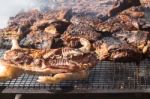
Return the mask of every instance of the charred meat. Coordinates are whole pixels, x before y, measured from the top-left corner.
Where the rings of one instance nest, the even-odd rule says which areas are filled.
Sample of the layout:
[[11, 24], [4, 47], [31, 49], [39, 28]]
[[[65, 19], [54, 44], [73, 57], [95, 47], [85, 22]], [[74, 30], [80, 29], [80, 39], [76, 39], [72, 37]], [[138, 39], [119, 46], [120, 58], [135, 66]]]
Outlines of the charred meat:
[[116, 1], [115, 1], [113, 6], [111, 10], [109, 12], [109, 16], [112, 16], [116, 15], [120, 12], [131, 7], [137, 6], [150, 7], [150, 0], [136, 0], [136, 3], [135, 0], [118, 0]]
[[42, 19], [43, 17], [42, 13], [37, 10], [33, 10], [26, 12], [22, 12], [18, 14], [14, 17], [11, 17], [8, 23], [9, 23], [8, 26], [9, 27], [11, 27], [15, 29], [16, 31], [20, 26], [25, 27], [29, 27], [35, 22], [38, 20]]
[[99, 31], [104, 32], [108, 32], [112, 33], [124, 30], [128, 30], [129, 31], [134, 30], [138, 30], [139, 29], [139, 25], [136, 19], [133, 18], [128, 15], [124, 14], [120, 14], [115, 17], [110, 18], [106, 21], [100, 24], [98, 28]]
[[[57, 20], [51, 23], [48, 23], [46, 27], [45, 25], [44, 28], [42, 24], [37, 27], [34, 25], [35, 26], [34, 29], [36, 27], [37, 30], [33, 30], [25, 37], [20, 41], [20, 45], [24, 46], [22, 47], [35, 48], [41, 49], [46, 48], [54, 48], [63, 47], [63, 44], [60, 38], [59, 38], [62, 33], [66, 30], [70, 23], [69, 22], [59, 21]], [[52, 47], [52, 43], [53, 41], [53, 45]], [[42, 28], [39, 28], [40, 27]]]
[[92, 16], [88, 15], [85, 15], [87, 16], [80, 14], [76, 14], [78, 15], [74, 15], [71, 19], [71, 21], [72, 23], [77, 25], [78, 24], [84, 24], [88, 25], [92, 27], [96, 30], [98, 31], [97, 27], [99, 27], [99, 26], [102, 22], [102, 20], [97, 17]]
[[119, 32], [115, 34], [115, 38], [116, 37], [124, 41], [125, 41], [129, 42], [127, 43], [133, 45], [140, 49], [143, 53], [146, 53], [147, 50], [144, 50], [146, 49], [144, 48], [149, 46], [147, 45], [149, 40], [150, 40], [150, 32], [144, 31], [124, 31], [120, 32], [119, 34]]
[[33, 48], [37, 48], [39, 49], [44, 48], [42, 49], [47, 48], [51, 48], [52, 43], [55, 36], [56, 35], [52, 35], [43, 31], [33, 31], [31, 32], [25, 37], [21, 40], [20, 44], [24, 47]]
[[[7, 72], [6, 69], [5, 69], [1, 71], [5, 74], [7, 74], [8, 71], [10, 73], [7, 75], [0, 74], [0, 80], [6, 80], [11, 79], [14, 77], [18, 76], [22, 73], [44, 74], [56, 74], [52, 77], [48, 76], [43, 76], [39, 77], [38, 81], [41, 83], [52, 84], [58, 83], [64, 80], [73, 80], [86, 78], [88, 75], [89, 69], [93, 67], [97, 64], [97, 60], [95, 55], [94, 54], [90, 52], [90, 42], [87, 40], [83, 38], [80, 38], [81, 43], [84, 46], [78, 49], [70, 48], [46, 49], [41, 49], [43, 50], [37, 49], [32, 49], [20, 48], [20, 47], [15, 39], [13, 40], [12, 41], [13, 44], [12, 49], [7, 51], [4, 55], [4, 59], [0, 60], [0, 66], [3, 68], [9, 68]], [[59, 79], [55, 79], [55, 78], [59, 77]], [[81, 74], [85, 73], [84, 74], [84, 75]], [[80, 60], [78, 59], [81, 58]]]
[[130, 20], [131, 18], [134, 22], [135, 25], [135, 21], [136, 22], [138, 29], [143, 30], [147, 30], [148, 32], [149, 28], [150, 21], [149, 18], [149, 12], [150, 8], [148, 7], [149, 8], [141, 6], [136, 6], [138, 7], [131, 7], [131, 8], [124, 11], [119, 14], [118, 16], [121, 15], [125, 15], [129, 17], [130, 17]]
[[63, 35], [61, 36], [63, 37], [61, 37], [64, 42], [64, 46], [65, 45], [69, 47], [76, 47], [80, 46], [79, 39], [77, 38], [85, 38], [91, 42], [93, 42], [97, 40], [101, 37], [101, 34], [97, 32], [91, 27], [85, 24], [81, 24], [75, 25], [77, 24], [71, 24], [67, 29]]
[[113, 16], [126, 9], [133, 6], [137, 6], [141, 5], [140, 0], [136, 0], [136, 3], [135, 0], [118, 0], [116, 1], [115, 1], [113, 6], [111, 10], [109, 12], [109, 16]]
[[[58, 10], [57, 12], [57, 16], [53, 13], [51, 13], [51, 17], [47, 17], [49, 16], [44, 14], [49, 13], [47, 12], [43, 13], [37, 10], [31, 10], [33, 11], [23, 12], [18, 14], [14, 17], [10, 18], [8, 27], [1, 30], [0, 33], [1, 33], [0, 38], [2, 40], [5, 42], [11, 43], [9, 39], [15, 38], [16, 40], [17, 38], [19, 42], [20, 40], [20, 46], [25, 47], [36, 48], [40, 49], [45, 48], [50, 48], [51, 42], [51, 41], [60, 42], [59, 36], [65, 31], [70, 24], [71, 23], [67, 21], [63, 21], [65, 17], [70, 11], [71, 10]], [[57, 45], [56, 47], [62, 47], [62, 44], [60, 44], [60, 46]], [[3, 47], [6, 46], [9, 48], [8, 46], [3, 44], [2, 48]], [[59, 18], [59, 16], [60, 14], [61, 18]], [[56, 38], [57, 40], [53, 40]], [[55, 48], [55, 46], [53, 47]]]
[[[98, 56], [99, 60], [106, 60], [117, 61], [117, 62], [119, 61], [124, 62], [139, 61], [141, 58], [141, 54], [139, 50], [135, 47], [126, 43], [127, 42], [123, 42], [118, 39], [110, 37], [106, 37], [101, 40], [94, 43], [94, 48], [97, 50], [95, 50]], [[135, 57], [136, 56], [138, 57]]]
[[62, 8], [64, 9], [53, 10], [49, 10], [43, 13], [43, 18], [47, 20], [52, 19], [61, 20], [65, 20], [69, 21], [73, 14], [72, 9]]

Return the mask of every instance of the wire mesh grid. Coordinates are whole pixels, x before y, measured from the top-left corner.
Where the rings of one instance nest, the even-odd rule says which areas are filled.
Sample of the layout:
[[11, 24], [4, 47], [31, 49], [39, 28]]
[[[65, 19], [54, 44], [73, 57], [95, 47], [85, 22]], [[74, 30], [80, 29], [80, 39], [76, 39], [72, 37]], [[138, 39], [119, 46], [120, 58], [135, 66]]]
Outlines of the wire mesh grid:
[[[112, 90], [117, 89], [121, 90], [126, 89], [135, 89], [133, 90], [140, 89], [146, 89], [150, 88], [150, 72], [149, 74], [150, 68], [150, 61], [148, 60], [144, 60], [138, 65], [137, 65], [134, 63], [118, 63], [103, 61], [104, 62], [99, 62], [97, 66], [91, 70], [90, 76], [86, 79], [85, 80], [71, 81], [65, 81], [55, 85], [44, 85], [37, 82], [38, 76], [36, 75], [32, 75], [24, 74], [17, 78], [9, 81], [3, 82], [0, 83], [0, 88], [3, 87], [10, 88], [14, 88], [33, 89], [44, 89], [51, 90], [72, 88], [73, 89], [78, 89], [83, 90], [81, 89], [91, 90], [95, 90], [101, 89], [99, 90], [106, 89], [110, 89]], [[4, 50], [1, 50], [0, 52], [1, 56], [4, 52]]]

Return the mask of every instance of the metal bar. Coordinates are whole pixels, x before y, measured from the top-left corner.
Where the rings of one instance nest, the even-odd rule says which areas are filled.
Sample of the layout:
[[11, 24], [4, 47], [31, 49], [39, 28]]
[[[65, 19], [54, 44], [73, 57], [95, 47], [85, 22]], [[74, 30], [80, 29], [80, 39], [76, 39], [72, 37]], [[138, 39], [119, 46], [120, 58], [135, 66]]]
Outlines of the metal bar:
[[150, 89], [141, 89], [143, 90], [139, 89], [135, 90], [136, 89], [88, 89], [90, 90], [84, 89], [76, 89], [66, 92], [59, 90], [52, 91], [44, 89], [29, 89], [15, 88], [11, 89], [13, 88], [7, 88], [5, 89], [4, 89], [2, 93], [6, 93], [17, 94], [15, 93], [20, 94], [30, 94], [28, 93], [35, 94], [56, 94], [54, 93], [63, 94], [73, 94], [71, 93], [76, 94], [87, 94], [87, 93], [89, 94], [92, 93], [90, 94], [95, 93], [150, 93]]

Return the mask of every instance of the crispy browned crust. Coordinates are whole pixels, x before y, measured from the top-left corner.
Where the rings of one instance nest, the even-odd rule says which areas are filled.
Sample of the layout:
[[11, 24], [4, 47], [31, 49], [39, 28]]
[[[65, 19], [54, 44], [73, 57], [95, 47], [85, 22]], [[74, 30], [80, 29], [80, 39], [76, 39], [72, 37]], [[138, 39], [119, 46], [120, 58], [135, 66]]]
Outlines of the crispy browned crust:
[[[95, 50], [98, 56], [99, 60], [105, 60], [118, 61], [125, 62], [140, 61], [141, 59], [141, 55], [142, 55], [140, 51], [136, 47], [126, 43], [127, 42], [123, 42], [118, 39], [110, 37], [105, 37], [107, 38], [104, 38], [100, 41], [95, 42], [93, 46], [94, 46], [96, 50]], [[134, 57], [137, 56], [139, 57]]]
[[112, 8], [109, 12], [108, 15], [111, 16], [112, 16], [116, 15], [122, 11], [129, 8], [133, 6], [137, 6], [141, 5], [141, 4], [140, 0], [136, 0], [136, 2], [133, 0], [116, 0], [114, 3], [113, 7]]
[[99, 26], [102, 22], [102, 20], [97, 17], [92, 16], [88, 15], [76, 14], [78, 15], [74, 15], [71, 19], [71, 22], [74, 24], [78, 25], [83, 24], [85, 24], [92, 27], [96, 30], [98, 31], [97, 27], [99, 27]]
[[[29, 49], [15, 49], [7, 51], [4, 55], [4, 59], [10, 64], [16, 64], [12, 66], [14, 66], [17, 68], [19, 68], [25, 71], [29, 71], [39, 73], [53, 73], [51, 74], [66, 72], [74, 72], [89, 68], [91, 68], [96, 65], [97, 61], [95, 55], [89, 52], [90, 53], [84, 53], [77, 49], [69, 48], [60, 48], [58, 49], [41, 50]], [[81, 58], [80, 60], [78, 59]]]
[[44, 84], [57, 84], [63, 81], [70, 80], [81, 80], [87, 78], [89, 75], [89, 71], [87, 70], [82, 70], [82, 71], [70, 73], [60, 73], [55, 75], [51, 77], [52, 76], [40, 76], [37, 81]]
[[75, 25], [77, 24], [73, 24], [71, 25], [70, 25], [63, 35], [62, 34], [61, 38], [64, 42], [64, 46], [65, 45], [69, 47], [79, 47], [81, 45], [79, 39], [80, 38], [84, 38], [92, 42], [98, 40], [101, 36], [101, 34], [97, 32], [92, 28], [89, 26], [85, 24], [79, 24]]
[[[64, 72], [60, 73], [60, 72], [53, 76], [54, 77], [46, 76], [40, 76], [38, 80], [37, 81], [44, 84], [56, 84], [62, 82], [60, 81], [69, 80], [77, 80], [86, 78], [89, 74], [89, 71], [87, 70], [80, 70], [82, 71], [74, 72], [68, 72], [64, 73], [66, 72], [62, 73]], [[15, 67], [16, 64], [13, 64], [9, 62], [4, 60], [0, 60], [0, 81], [10, 80], [11, 79], [16, 78], [22, 74], [23, 73], [34, 74], [39, 74], [39, 71], [37, 72], [34, 71], [34, 73], [30, 70], [29, 71], [27, 70], [23, 70], [20, 68]], [[54, 69], [52, 72], [49, 70], [45, 70], [45, 73], [43, 74], [49, 74], [55, 71]], [[60, 70], [55, 70], [58, 71]]]

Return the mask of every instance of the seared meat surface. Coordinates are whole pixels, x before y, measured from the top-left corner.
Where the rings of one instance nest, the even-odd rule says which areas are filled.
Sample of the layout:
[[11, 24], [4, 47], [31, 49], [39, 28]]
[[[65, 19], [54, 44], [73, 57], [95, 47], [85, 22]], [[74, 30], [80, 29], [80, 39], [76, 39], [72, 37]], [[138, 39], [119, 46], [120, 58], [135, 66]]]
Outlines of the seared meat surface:
[[143, 53], [145, 53], [144, 49], [146, 48], [144, 47], [147, 47], [148, 42], [150, 39], [150, 32], [144, 31], [121, 31], [123, 32], [118, 32], [115, 34], [113, 35], [116, 37], [120, 39], [120, 40], [127, 41], [127, 43], [135, 46], [141, 50], [143, 50]]
[[[104, 37], [103, 39], [94, 43], [94, 45], [93, 45], [96, 50], [95, 50], [97, 54], [99, 59], [102, 60], [108, 60], [117, 61], [126, 62], [139, 61], [141, 58], [141, 54], [139, 50], [134, 46], [130, 45], [125, 42], [123, 42], [116, 38], [108, 37]], [[136, 56], [138, 57], [135, 57]]]
[[[6, 51], [4, 55], [4, 58], [0, 60], [0, 64], [1, 68], [9, 68], [8, 71], [4, 71], [7, 69], [2, 70], [3, 73], [8, 75], [6, 75], [0, 74], [0, 80], [6, 80], [11, 79], [18, 76], [22, 73], [44, 74], [48, 74], [46, 75], [52, 74], [56, 74], [52, 77], [48, 76], [43, 76], [39, 77], [38, 82], [48, 84], [53, 84], [58, 83], [64, 80], [72, 80], [83, 79], [87, 77], [89, 73], [89, 69], [95, 66], [97, 63], [98, 62], [96, 56], [95, 57], [94, 53], [90, 52], [91, 45], [89, 41], [83, 38], [80, 38], [80, 41], [83, 46], [82, 47], [77, 49], [73, 48], [69, 48], [65, 47], [66, 48], [50, 49], [34, 49], [20, 48], [20, 46], [18, 44], [16, 39], [13, 39], [12, 41], [13, 45], [11, 50]], [[80, 60], [78, 59], [81, 58]]]
[[125, 15], [119, 15], [121, 16], [111, 18], [104, 22], [100, 25], [99, 24], [98, 30], [102, 32], [106, 32], [113, 33], [124, 30], [137, 30], [138, 26], [137, 28], [137, 24], [136, 21], [134, 21], [127, 16]]
[[[20, 41], [20, 46], [25, 47], [36, 48], [40, 49], [45, 48], [50, 48], [51, 43], [54, 39], [56, 43], [57, 42], [60, 42], [60, 39], [58, 38], [67, 28], [70, 24], [70, 22], [64, 20], [67, 20], [68, 16], [71, 12], [71, 10], [67, 9], [62, 9], [55, 12], [54, 10], [53, 13], [47, 12], [43, 12], [43, 13], [37, 10], [34, 10], [26, 12], [22, 12], [18, 14], [14, 17], [10, 18], [8, 27], [0, 31], [1, 35], [0, 34], [0, 39], [4, 41], [9, 43], [8, 39], [16, 38], [17, 39]], [[57, 47], [61, 47], [63, 46], [61, 41], [61, 44], [56, 44], [56, 46], [53, 45], [55, 49]], [[0, 47], [8, 46], [3, 44], [4, 45]], [[57, 16], [56, 14], [57, 12]], [[55, 39], [56, 37], [56, 41]]]
[[[60, 38], [60, 36], [66, 29], [69, 25], [70, 24], [69, 22], [57, 21], [57, 20], [53, 22], [48, 24], [43, 29], [38, 27], [37, 30], [35, 30], [31, 31], [28, 35], [21, 40], [20, 45], [23, 45], [25, 47], [36, 48], [41, 49], [45, 48], [49, 48], [53, 47], [51, 48], [63, 47], [63, 43], [60, 39], [59, 36]], [[52, 43], [53, 41], [53, 45], [52, 47]]]
[[[89, 70], [97, 64], [98, 60], [103, 61], [128, 62], [139, 62], [146, 56], [150, 57], [150, 23], [149, 14], [150, 16], [149, 0], [119, 0], [115, 1], [111, 0], [100, 0], [93, 2], [93, 0], [72, 0], [73, 4], [69, 5], [71, 0], [68, 0], [68, 8], [61, 7], [65, 2], [58, 3], [59, 7], [56, 9], [51, 10], [43, 11], [33, 10], [26, 12], [22, 12], [18, 14], [14, 17], [11, 17], [9, 21], [8, 27], [0, 30], [0, 47], [8, 46], [4, 42], [9, 42], [9, 48], [11, 39], [13, 43], [11, 49], [4, 54], [4, 58], [0, 60], [0, 67], [4, 68], [0, 74], [0, 80], [6, 80], [14, 78], [18, 76], [23, 73], [54, 75], [55, 76], [39, 76], [38, 82], [46, 84], [53, 84], [58, 83], [65, 80], [73, 80], [82, 79], [86, 78], [89, 74]], [[57, 3], [57, 0], [52, 1]], [[111, 5], [114, 1], [114, 6]], [[112, 7], [110, 10], [110, 4]]]
[[81, 44], [79, 44], [79, 39], [77, 38], [83, 37], [81, 38], [85, 38], [90, 41], [93, 42], [97, 40], [101, 37], [101, 34], [97, 32], [91, 27], [85, 24], [76, 24], [78, 25], [74, 24], [71, 24], [67, 29], [63, 35], [61, 36], [63, 37], [61, 37], [64, 42], [64, 46], [65, 45], [69, 47], [77, 47]]
[[[149, 12], [148, 13], [147, 8], [141, 6], [139, 7], [133, 7], [122, 12], [114, 18], [121, 20], [118, 22], [123, 22], [116, 25], [118, 26], [112, 26], [111, 31], [113, 36], [119, 38], [120, 40], [127, 41], [127, 43], [128, 43], [135, 46], [139, 49], [145, 54], [147, 52], [148, 46], [148, 42], [150, 39], [149, 22], [150, 24], [149, 18], [148, 20], [147, 15]], [[120, 24], [122, 24], [122, 23], [125, 24], [124, 26], [119, 25]], [[116, 22], [113, 23], [116, 24]]]
[[[104, 22], [103, 21], [100, 25], [99, 23], [99, 27], [98, 27], [100, 31], [105, 32], [115, 32], [124, 30], [127, 31], [140, 30], [138, 29], [142, 30], [145, 29], [141, 27], [144, 27], [144, 24], [148, 23], [149, 18], [148, 20], [147, 15], [148, 14], [149, 14], [148, 10], [147, 12], [148, 8], [145, 8], [140, 6], [137, 7], [132, 7], [129, 9], [125, 10], [114, 17], [109, 18], [109, 19]], [[147, 23], [146, 21], [147, 19]], [[147, 25], [148, 27], [148, 24]]]
[[52, 19], [62, 20], [66, 20], [69, 21], [73, 14], [72, 9], [66, 8], [61, 8], [63, 9], [54, 10], [50, 10], [46, 11], [43, 15], [43, 18], [47, 20]]
[[[127, 16], [131, 19], [129, 20], [133, 20], [135, 25], [138, 24], [137, 25], [138, 29], [143, 30], [147, 30], [148, 31], [149, 30], [149, 26], [150, 22], [149, 17], [150, 13], [149, 12], [150, 8], [148, 7], [139, 6], [135, 7], [132, 7], [126, 10], [125, 10], [118, 15], [116, 16], [125, 15]], [[136, 24], [135, 23], [136, 21]]]
[[[75, 49], [67, 48], [63, 49], [64, 48], [60, 49], [54, 49], [44, 50], [26, 49], [16, 49], [9, 51], [8, 50], [3, 58], [11, 63], [17, 65], [15, 66], [24, 70], [40, 73], [40, 70], [42, 74], [46, 73], [44, 71], [45, 69], [49, 69], [52, 71], [48, 73], [57, 73], [76, 72], [86, 68], [93, 67], [95, 64], [96, 66], [96, 58], [94, 55], [86, 53], [81, 52]], [[70, 53], [69, 51], [75, 52], [70, 55], [69, 55]], [[78, 60], [79, 56], [81, 59], [82, 60]], [[93, 60], [92, 63], [89, 61]], [[52, 54], [48, 56], [48, 54]], [[65, 54], [69, 53], [68, 55]], [[75, 55], [76, 53], [76, 57]], [[53, 70], [54, 68], [54, 72]]]
[[20, 43], [24, 46], [22, 47], [35, 48], [39, 48], [37, 49], [46, 48], [51, 48], [52, 43], [55, 36], [52, 35], [48, 33], [41, 31], [33, 31], [29, 33], [26, 37], [27, 38], [23, 38]]
[[41, 13], [37, 10], [32, 10], [27, 12], [22, 12], [18, 14], [14, 17], [11, 17], [8, 23], [8, 27], [10, 27], [14, 29], [15, 30], [17, 30], [20, 26], [25, 27], [31, 27], [29, 26], [34, 25], [32, 24], [38, 20], [42, 19], [43, 17], [42, 13]]
[[71, 19], [71, 22], [74, 24], [78, 25], [79, 24], [85, 24], [90, 26], [94, 28], [94, 29], [98, 31], [97, 28], [98, 26], [99, 28], [99, 26], [102, 22], [102, 20], [97, 17], [92, 16], [88, 15], [85, 15], [87, 16], [80, 14], [76, 14], [78, 15], [74, 15]]
[[116, 0], [114, 3], [113, 7], [112, 8], [109, 13], [109, 16], [113, 16], [126, 9], [133, 6], [137, 6], [141, 5], [140, 0], [136, 0], [136, 3], [135, 0]]

